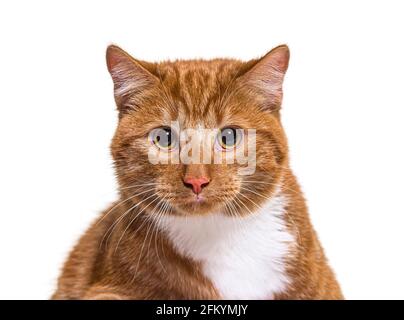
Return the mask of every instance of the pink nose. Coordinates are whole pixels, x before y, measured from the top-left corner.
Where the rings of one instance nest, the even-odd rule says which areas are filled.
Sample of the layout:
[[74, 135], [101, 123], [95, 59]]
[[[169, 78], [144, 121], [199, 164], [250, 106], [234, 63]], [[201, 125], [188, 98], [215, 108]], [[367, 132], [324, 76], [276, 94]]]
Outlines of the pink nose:
[[197, 194], [201, 193], [203, 187], [207, 186], [211, 180], [206, 177], [197, 177], [199, 178], [193, 177], [185, 177], [183, 181], [184, 181], [184, 185], [192, 189], [195, 194]]

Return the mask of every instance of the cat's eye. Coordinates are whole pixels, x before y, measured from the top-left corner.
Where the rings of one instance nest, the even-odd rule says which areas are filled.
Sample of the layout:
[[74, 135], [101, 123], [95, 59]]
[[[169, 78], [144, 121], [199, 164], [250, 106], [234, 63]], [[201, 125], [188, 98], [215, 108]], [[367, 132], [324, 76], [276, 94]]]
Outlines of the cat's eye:
[[152, 130], [149, 135], [150, 137], [151, 142], [159, 148], [163, 150], [168, 151], [174, 148], [177, 144], [177, 139], [174, 131], [169, 127], [161, 127]]
[[241, 129], [230, 127], [226, 127], [222, 129], [221, 129], [217, 137], [218, 144], [219, 144], [222, 149], [227, 150], [235, 149], [242, 139], [242, 137], [243, 133]]

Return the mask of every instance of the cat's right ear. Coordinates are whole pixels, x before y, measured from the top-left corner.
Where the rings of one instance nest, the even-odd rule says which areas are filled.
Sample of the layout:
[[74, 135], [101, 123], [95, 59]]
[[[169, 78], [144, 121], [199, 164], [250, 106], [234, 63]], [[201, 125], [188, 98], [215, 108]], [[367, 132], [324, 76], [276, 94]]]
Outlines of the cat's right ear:
[[158, 79], [136, 60], [123, 50], [115, 45], [110, 45], [107, 49], [106, 56], [107, 66], [113, 80], [114, 86], [114, 94], [116, 103], [121, 115], [131, 109], [136, 109], [140, 103], [142, 97], [148, 89], [150, 89], [158, 84]]

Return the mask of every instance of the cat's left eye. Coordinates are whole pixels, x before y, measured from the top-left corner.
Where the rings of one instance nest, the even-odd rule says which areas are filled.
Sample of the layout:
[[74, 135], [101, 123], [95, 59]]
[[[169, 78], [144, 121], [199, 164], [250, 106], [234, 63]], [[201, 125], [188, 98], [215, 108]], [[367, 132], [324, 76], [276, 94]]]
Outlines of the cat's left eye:
[[161, 127], [152, 130], [149, 135], [151, 142], [160, 149], [167, 151], [171, 150], [175, 148], [177, 144], [177, 137], [174, 131], [169, 127]]
[[220, 147], [225, 150], [230, 150], [236, 148], [242, 139], [243, 135], [242, 129], [230, 127], [226, 127], [222, 129], [221, 129], [217, 137], [217, 140]]

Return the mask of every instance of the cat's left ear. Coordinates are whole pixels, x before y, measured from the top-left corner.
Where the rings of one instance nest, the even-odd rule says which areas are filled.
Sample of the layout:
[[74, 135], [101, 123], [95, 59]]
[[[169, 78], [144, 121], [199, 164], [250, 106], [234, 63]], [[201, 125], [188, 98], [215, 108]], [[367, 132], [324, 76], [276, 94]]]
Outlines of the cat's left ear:
[[113, 80], [115, 99], [118, 109], [121, 115], [131, 109], [133, 109], [140, 105], [142, 100], [143, 95], [147, 93], [148, 89], [152, 89], [158, 84], [158, 78], [149, 71], [147, 63], [136, 60], [123, 50], [115, 45], [110, 45], [107, 50], [106, 56], [107, 66]]
[[262, 100], [263, 107], [272, 111], [280, 109], [283, 94], [282, 89], [284, 78], [288, 67], [290, 54], [289, 49], [287, 45], [282, 45], [273, 49], [260, 59], [243, 75], [238, 79], [241, 81], [243, 86], [246, 86], [254, 92], [258, 93]]

